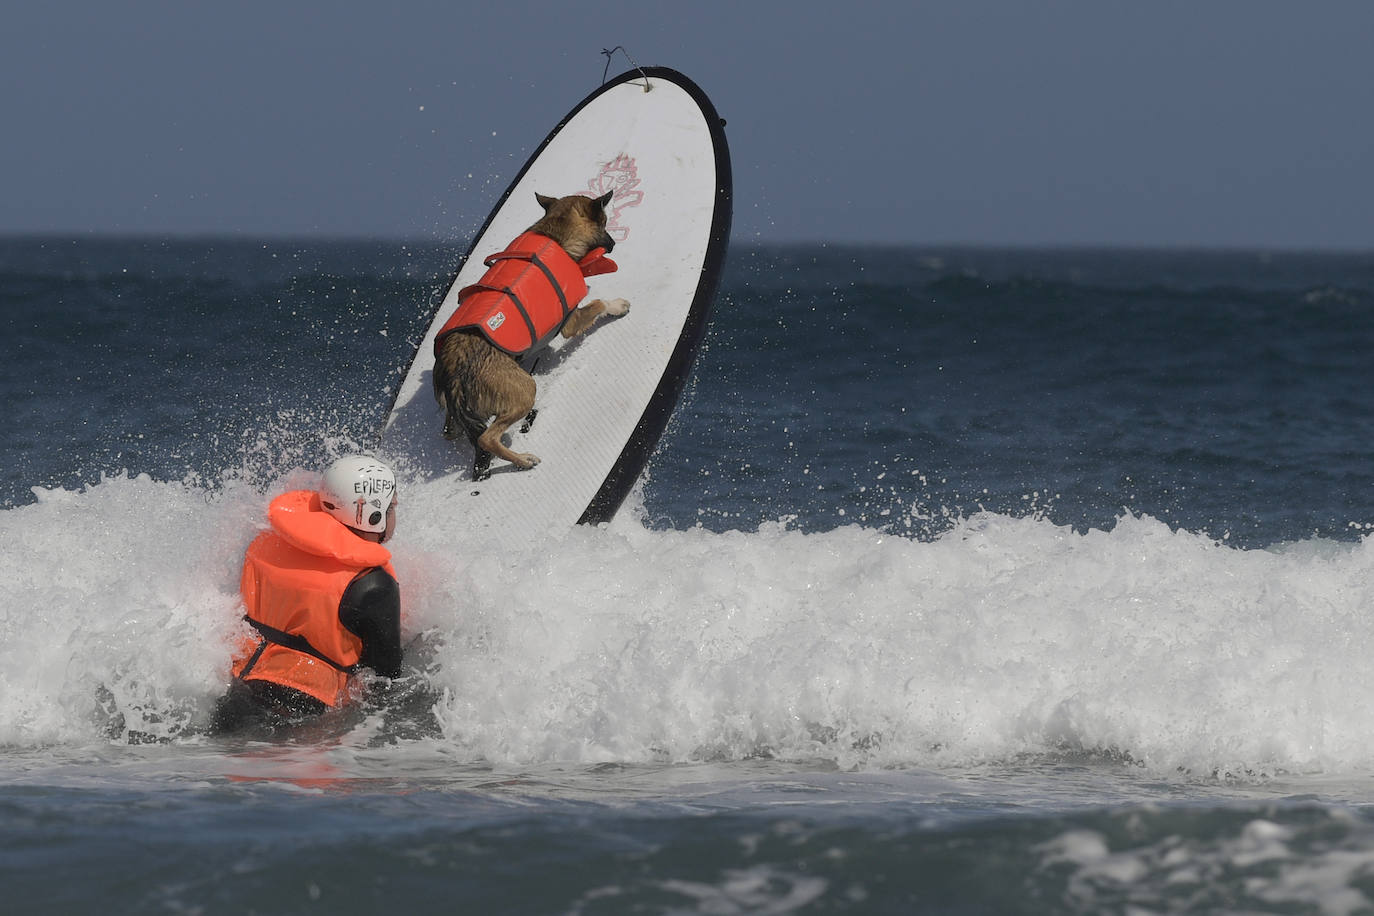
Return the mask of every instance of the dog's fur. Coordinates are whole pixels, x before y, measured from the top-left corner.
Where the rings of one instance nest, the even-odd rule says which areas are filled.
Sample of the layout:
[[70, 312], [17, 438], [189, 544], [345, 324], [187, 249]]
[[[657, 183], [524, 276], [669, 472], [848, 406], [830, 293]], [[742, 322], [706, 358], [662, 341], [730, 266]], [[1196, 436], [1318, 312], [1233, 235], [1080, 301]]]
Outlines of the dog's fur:
[[[486, 477], [492, 455], [526, 470], [541, 461], [535, 454], [514, 452], [501, 439], [510, 427], [523, 418], [533, 421], [536, 381], [513, 357], [490, 343], [479, 332], [469, 329], [451, 332], [444, 337], [436, 357], [433, 378], [436, 399], [445, 407], [446, 419], [443, 435], [451, 440], [464, 432], [475, 448], [474, 479]], [[597, 247], [612, 251], [615, 242], [605, 229], [607, 218], [605, 208], [613, 195], [609, 193], [597, 199], [575, 194], [557, 199], [535, 194], [546, 215], [528, 229], [557, 241], [575, 262]], [[593, 300], [571, 312], [560, 330], [565, 339], [586, 332], [603, 315], [618, 316], [626, 313], [630, 305], [625, 299]]]

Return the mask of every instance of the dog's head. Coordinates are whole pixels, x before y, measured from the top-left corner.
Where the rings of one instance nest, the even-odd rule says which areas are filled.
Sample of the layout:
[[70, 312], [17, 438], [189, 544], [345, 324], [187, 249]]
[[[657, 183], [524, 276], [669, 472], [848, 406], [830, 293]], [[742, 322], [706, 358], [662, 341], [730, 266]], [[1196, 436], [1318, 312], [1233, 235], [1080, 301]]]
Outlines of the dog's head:
[[529, 229], [558, 241], [574, 260], [581, 260], [590, 250], [600, 247], [611, 253], [615, 243], [606, 230], [607, 218], [605, 208], [610, 202], [614, 192], [609, 192], [597, 199], [576, 194], [555, 199], [536, 192], [536, 197], [546, 215]]

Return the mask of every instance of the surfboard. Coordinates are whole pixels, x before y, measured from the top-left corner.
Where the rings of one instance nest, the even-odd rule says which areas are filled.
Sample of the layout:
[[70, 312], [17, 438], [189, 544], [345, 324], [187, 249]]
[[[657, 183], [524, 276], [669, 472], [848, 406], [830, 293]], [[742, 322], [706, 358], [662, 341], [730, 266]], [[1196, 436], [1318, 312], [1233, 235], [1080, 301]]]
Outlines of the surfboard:
[[[520, 170], [474, 238], [414, 354], [381, 426], [378, 451], [405, 478], [424, 486], [424, 499], [442, 501], [457, 523], [501, 542], [527, 543], [581, 525], [611, 520], [644, 470], [678, 402], [705, 331], [727, 249], [732, 213], [732, 178], [723, 121], [703, 91], [685, 76], [666, 67], [635, 68], [600, 85], [563, 117]], [[527, 430], [513, 426], [508, 438], [513, 450], [538, 454], [542, 463], [526, 471], [494, 459], [488, 479], [473, 481], [471, 446], [442, 438], [444, 414], [432, 391], [434, 337], [458, 304], [458, 291], [485, 273], [485, 262], [543, 215], [535, 194], [557, 197], [578, 193], [597, 197], [614, 192], [606, 210], [618, 271], [589, 278], [589, 300], [623, 298], [631, 303], [627, 315], [603, 319], [588, 332], [568, 342], [560, 338], [534, 369], [537, 418]]]

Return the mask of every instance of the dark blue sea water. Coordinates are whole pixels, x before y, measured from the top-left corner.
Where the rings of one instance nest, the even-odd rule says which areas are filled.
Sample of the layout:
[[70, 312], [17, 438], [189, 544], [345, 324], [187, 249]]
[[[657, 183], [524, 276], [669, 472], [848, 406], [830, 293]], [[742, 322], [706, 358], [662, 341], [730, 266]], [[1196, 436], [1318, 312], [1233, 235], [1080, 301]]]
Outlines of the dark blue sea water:
[[694, 378], [636, 494], [609, 527], [568, 531], [555, 552], [445, 543], [446, 518], [410, 501], [393, 546], [407, 601], [408, 675], [355, 708], [288, 737], [223, 739], [200, 735], [238, 628], [237, 567], [271, 494], [303, 483], [328, 456], [373, 444], [391, 395], [465, 246], [367, 241], [0, 239], [0, 304], [8, 321], [0, 386], [8, 417], [0, 458], [0, 559], [11, 583], [0, 606], [0, 879], [9, 912], [241, 913], [246, 912], [720, 913], [1369, 912], [1374, 903], [1374, 460], [1374, 255], [1267, 252], [940, 249], [734, 246]]

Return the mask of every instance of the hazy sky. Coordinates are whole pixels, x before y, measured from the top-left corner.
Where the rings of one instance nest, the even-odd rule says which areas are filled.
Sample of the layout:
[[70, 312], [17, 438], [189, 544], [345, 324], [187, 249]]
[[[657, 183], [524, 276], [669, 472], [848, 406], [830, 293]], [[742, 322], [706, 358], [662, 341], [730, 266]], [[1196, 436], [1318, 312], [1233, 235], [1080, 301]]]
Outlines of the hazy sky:
[[[472, 233], [523, 162], [563, 114], [601, 83], [604, 49], [623, 44], [640, 64], [674, 67], [701, 84], [725, 119], [735, 170], [735, 239], [1049, 244], [1208, 245], [1374, 248], [1374, 3], [1367, 0], [1082, 0], [1078, 2], [991, 0], [589, 2], [341, 0], [330, 2], [73, 2], [11, 3], [0, 25], [0, 233], [254, 234], [458, 238]], [[629, 68], [618, 55], [610, 73]]]

